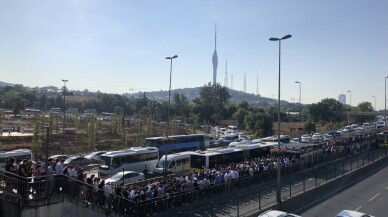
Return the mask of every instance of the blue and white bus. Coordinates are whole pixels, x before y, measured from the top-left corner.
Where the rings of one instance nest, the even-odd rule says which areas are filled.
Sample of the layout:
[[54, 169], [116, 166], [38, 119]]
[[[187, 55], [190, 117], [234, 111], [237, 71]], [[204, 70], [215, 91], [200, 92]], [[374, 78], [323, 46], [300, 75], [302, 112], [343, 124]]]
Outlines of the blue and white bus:
[[168, 154], [180, 152], [189, 151], [203, 150], [210, 145], [207, 137], [203, 134], [191, 134], [189, 135], [173, 135], [168, 137], [156, 137], [146, 138], [145, 146], [150, 147], [154, 147], [158, 148], [160, 155], [164, 154]]

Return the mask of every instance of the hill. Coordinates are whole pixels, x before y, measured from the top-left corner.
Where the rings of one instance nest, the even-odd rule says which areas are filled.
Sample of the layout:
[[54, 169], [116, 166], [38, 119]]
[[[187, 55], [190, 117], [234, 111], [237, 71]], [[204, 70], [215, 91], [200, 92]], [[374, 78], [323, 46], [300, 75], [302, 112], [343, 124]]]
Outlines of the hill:
[[[250, 93], [246, 93], [242, 91], [233, 90], [228, 88], [229, 93], [231, 96], [231, 103], [236, 104], [240, 103], [242, 100], [246, 100], [251, 106], [255, 106], [264, 108], [268, 107], [272, 105], [276, 106], [278, 101], [275, 99], [268, 98], [258, 95]], [[168, 90], [161, 90], [159, 91], [141, 92], [130, 94], [126, 94], [126, 96], [131, 97], [142, 97], [144, 93], [148, 99], [155, 101], [168, 101]], [[200, 87], [196, 87], [192, 88], [188, 88], [178, 89], [171, 90], [171, 97], [176, 93], [181, 93], [185, 95], [189, 101], [191, 101], [199, 96]], [[287, 101], [281, 101], [281, 105], [285, 105], [289, 104]]]
[[13, 86], [13, 84], [8, 83], [1, 81], [0, 82], [0, 86]]

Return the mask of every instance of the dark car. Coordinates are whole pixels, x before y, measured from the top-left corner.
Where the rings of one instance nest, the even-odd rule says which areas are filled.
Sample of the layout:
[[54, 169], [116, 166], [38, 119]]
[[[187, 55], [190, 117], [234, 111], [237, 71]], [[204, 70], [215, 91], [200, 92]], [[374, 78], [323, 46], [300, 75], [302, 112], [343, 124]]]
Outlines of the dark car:
[[330, 131], [326, 134], [330, 135], [335, 138], [339, 138], [341, 135], [342, 134], [336, 131]]
[[91, 160], [84, 157], [78, 157], [72, 156], [74, 157], [69, 157], [69, 158], [65, 160], [64, 164], [71, 165], [86, 166], [92, 163], [92, 161]]

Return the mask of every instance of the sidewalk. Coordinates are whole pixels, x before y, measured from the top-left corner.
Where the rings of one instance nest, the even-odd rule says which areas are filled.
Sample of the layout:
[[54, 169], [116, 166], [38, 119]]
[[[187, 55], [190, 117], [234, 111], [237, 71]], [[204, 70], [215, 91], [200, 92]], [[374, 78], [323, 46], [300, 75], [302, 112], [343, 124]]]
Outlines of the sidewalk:
[[14, 132], [2, 132], [4, 133], [0, 134], [0, 137], [20, 137], [27, 136], [31, 136], [34, 134], [30, 133]]

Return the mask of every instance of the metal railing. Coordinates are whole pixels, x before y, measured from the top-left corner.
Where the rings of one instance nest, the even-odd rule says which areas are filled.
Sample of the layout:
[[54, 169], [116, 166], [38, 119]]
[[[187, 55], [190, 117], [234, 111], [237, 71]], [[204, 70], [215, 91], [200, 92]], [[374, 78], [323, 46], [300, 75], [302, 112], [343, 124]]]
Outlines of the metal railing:
[[[42, 177], [25, 178], [6, 171], [0, 171], [0, 189], [20, 195], [22, 206], [27, 206], [32, 202], [54, 197], [60, 198], [65, 197], [82, 201], [85, 206], [102, 210], [107, 214], [114, 212], [118, 214], [133, 216], [144, 216], [171, 212], [171, 209], [177, 210], [175, 215], [179, 215], [179, 208], [197, 204], [206, 203], [205, 208], [195, 209], [196, 216], [240, 216], [240, 213], [245, 213], [252, 209], [265, 207], [276, 203], [276, 184], [273, 180], [276, 175], [275, 169], [270, 171], [252, 176], [242, 175], [236, 180], [231, 180], [222, 184], [212, 184], [208, 187], [203, 189], [195, 188], [190, 189], [174, 188], [168, 190], [161, 196], [148, 199], [139, 195], [136, 199], [131, 200], [115, 194], [107, 192], [103, 189], [97, 189], [92, 185], [64, 175], [56, 175], [48, 176], [47, 181]], [[341, 158], [331, 162], [319, 165], [301, 172], [298, 165], [291, 167], [283, 168], [282, 193], [282, 200], [286, 200], [296, 195], [318, 186], [354, 170], [362, 167], [386, 156], [386, 149], [371, 149], [356, 154]], [[181, 212], [182, 216], [192, 216], [192, 213]], [[333, 160], [330, 156], [326, 160]], [[48, 189], [46, 194], [44, 188]]]

